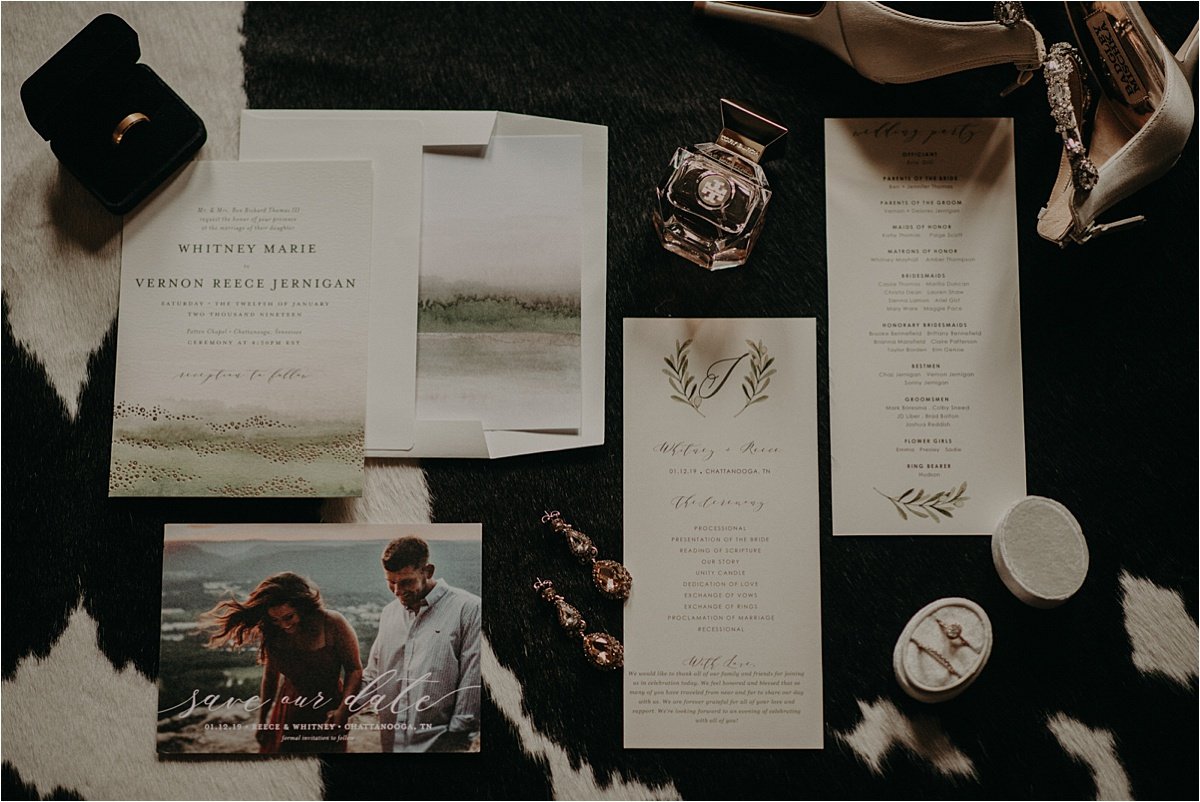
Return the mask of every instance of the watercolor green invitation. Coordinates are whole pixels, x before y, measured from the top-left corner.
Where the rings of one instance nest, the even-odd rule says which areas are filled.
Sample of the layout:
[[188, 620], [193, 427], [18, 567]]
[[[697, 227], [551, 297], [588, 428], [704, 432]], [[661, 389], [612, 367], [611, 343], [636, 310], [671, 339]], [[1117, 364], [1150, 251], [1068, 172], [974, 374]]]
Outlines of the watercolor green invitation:
[[121, 289], [110, 481], [111, 496], [360, 496], [363, 471], [371, 227], [372, 170], [369, 162], [199, 162], [186, 169], [155, 199], [125, 221], [123, 237]]

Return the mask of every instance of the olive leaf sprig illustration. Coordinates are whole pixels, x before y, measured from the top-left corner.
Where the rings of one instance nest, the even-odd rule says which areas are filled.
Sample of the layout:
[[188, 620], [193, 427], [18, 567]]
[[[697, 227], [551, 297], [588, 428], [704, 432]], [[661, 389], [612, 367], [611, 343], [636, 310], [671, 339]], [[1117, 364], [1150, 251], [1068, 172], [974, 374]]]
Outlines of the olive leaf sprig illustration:
[[668, 356], [663, 358], [669, 368], [661, 371], [668, 376], [670, 385], [674, 392], [670, 397], [674, 400], [689, 406], [702, 417], [706, 417], [700, 410], [702, 399], [699, 394], [699, 385], [690, 373], [688, 361], [688, 355], [693, 339], [688, 339], [681, 343], [676, 339], [674, 357]]
[[948, 518], [953, 518], [952, 510], [962, 507], [969, 497], [964, 495], [967, 485], [965, 481], [956, 488], [926, 495], [925, 490], [910, 488], [898, 496], [893, 497], [875, 488], [876, 492], [890, 501], [903, 520], [907, 520], [910, 514], [919, 518], [929, 518], [935, 523], [940, 523], [939, 515]]
[[760, 340], [756, 343], [750, 340], [745, 340], [750, 349], [750, 369], [742, 384], [742, 389], [746, 399], [744, 406], [732, 417], [737, 417], [753, 404], [763, 401], [768, 400], [769, 396], [764, 393], [770, 382], [770, 377], [777, 373], [776, 369], [772, 368], [774, 357], [768, 356], [767, 349]]

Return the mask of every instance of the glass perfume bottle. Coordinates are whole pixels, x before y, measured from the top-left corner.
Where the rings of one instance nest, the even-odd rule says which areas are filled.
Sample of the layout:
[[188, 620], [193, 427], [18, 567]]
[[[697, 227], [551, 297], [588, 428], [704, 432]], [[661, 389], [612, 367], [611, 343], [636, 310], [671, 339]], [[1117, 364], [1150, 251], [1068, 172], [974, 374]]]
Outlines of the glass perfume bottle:
[[762, 228], [765, 210], [772, 194], [766, 175], [759, 162], [782, 154], [787, 128], [739, 102], [721, 99], [722, 129], [715, 141], [677, 149], [672, 159], [668, 177], [656, 190], [657, 202], [654, 212], [654, 222], [664, 248], [708, 270], [718, 270], [745, 264]]

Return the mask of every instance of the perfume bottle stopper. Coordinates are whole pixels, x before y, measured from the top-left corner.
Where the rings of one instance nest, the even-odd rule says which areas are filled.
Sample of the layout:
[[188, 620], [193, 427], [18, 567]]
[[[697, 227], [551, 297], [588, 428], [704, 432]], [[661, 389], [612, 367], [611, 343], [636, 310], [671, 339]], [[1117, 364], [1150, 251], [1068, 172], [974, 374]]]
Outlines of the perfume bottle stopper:
[[783, 125], [743, 103], [722, 99], [722, 128], [715, 141], [677, 149], [670, 163], [668, 176], [656, 190], [657, 203], [654, 212], [654, 222], [663, 248], [707, 269], [718, 270], [745, 264], [761, 231], [766, 207], [773, 193], [760, 162], [782, 155], [788, 131]]

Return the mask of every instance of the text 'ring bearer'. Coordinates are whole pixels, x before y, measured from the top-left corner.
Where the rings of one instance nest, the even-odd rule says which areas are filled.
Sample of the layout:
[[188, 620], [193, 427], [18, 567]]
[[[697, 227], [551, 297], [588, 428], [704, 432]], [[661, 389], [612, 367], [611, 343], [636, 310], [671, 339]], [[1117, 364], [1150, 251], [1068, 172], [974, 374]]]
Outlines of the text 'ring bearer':
[[569, 549], [576, 558], [585, 563], [591, 563], [593, 581], [600, 593], [612, 599], [623, 600], [627, 599], [631, 590], [632, 578], [628, 570], [621, 563], [611, 560], [597, 560], [598, 551], [590, 538], [563, 520], [559, 511], [546, 511], [541, 519], [543, 523], [548, 523], [556, 533], [564, 535]]

